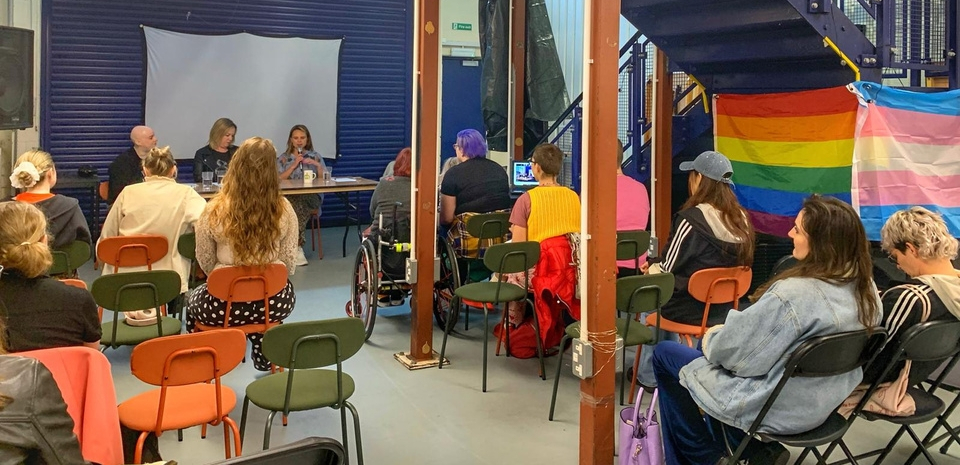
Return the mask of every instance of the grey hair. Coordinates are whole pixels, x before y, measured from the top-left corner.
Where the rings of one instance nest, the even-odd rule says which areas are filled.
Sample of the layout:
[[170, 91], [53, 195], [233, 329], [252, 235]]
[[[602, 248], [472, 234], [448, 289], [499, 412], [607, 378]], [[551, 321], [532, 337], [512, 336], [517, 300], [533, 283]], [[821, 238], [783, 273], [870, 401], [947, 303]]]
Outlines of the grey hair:
[[881, 248], [888, 253], [895, 249], [902, 252], [907, 242], [916, 246], [918, 256], [922, 259], [954, 259], [958, 252], [958, 240], [950, 234], [945, 223], [940, 215], [922, 207], [916, 206], [903, 210], [897, 211], [888, 218], [881, 231]]

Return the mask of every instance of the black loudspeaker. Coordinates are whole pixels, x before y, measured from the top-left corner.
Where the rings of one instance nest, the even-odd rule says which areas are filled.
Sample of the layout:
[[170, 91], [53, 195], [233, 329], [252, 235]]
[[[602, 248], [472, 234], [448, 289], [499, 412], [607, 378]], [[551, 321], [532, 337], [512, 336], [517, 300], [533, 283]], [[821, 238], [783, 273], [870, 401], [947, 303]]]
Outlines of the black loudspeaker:
[[34, 111], [33, 106], [33, 71], [34, 31], [26, 29], [7, 27], [0, 27], [0, 129], [22, 129], [32, 127]]

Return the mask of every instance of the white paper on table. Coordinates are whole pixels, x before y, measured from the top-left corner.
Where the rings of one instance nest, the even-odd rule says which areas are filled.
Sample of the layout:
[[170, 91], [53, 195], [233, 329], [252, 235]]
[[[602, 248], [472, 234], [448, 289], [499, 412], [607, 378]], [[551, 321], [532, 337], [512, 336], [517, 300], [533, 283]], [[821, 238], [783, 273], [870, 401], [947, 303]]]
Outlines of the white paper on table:
[[334, 177], [333, 180], [335, 182], [351, 182], [356, 181], [356, 179], [352, 177]]

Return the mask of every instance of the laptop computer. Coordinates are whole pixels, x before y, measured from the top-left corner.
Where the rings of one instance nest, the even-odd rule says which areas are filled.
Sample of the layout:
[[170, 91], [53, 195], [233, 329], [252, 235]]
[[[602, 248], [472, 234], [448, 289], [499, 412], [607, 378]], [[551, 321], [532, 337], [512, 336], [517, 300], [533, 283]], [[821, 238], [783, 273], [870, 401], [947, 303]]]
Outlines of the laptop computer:
[[510, 168], [511, 193], [518, 195], [538, 185], [538, 182], [534, 176], [532, 170], [532, 161], [511, 161]]

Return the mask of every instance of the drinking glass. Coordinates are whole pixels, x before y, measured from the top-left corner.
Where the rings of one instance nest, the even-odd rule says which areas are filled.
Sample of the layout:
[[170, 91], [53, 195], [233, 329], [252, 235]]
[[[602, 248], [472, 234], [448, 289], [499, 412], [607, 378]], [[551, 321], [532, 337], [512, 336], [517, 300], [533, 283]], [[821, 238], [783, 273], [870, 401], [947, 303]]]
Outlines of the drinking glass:
[[324, 184], [328, 184], [332, 182], [332, 172], [330, 168], [327, 168], [323, 170], [322, 178]]
[[212, 184], [213, 180], [214, 172], [210, 171], [203, 171], [201, 175], [202, 183], [202, 190], [208, 190], [212, 189]]
[[216, 170], [217, 184], [222, 186], [223, 180], [224, 177], [227, 171], [225, 168], [219, 168]]

